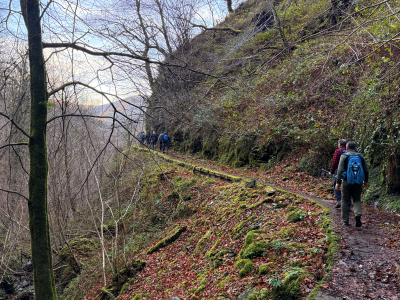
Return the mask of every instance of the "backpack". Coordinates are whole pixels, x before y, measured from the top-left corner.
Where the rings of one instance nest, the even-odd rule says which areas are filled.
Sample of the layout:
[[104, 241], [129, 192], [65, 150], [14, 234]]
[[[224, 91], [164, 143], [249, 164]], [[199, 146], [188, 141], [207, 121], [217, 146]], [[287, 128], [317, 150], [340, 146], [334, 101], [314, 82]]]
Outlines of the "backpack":
[[165, 142], [169, 140], [169, 138], [167, 134], [164, 134], [164, 140]]
[[350, 155], [349, 153], [345, 153], [347, 156], [348, 161], [347, 166], [347, 170], [344, 174], [343, 178], [347, 180], [347, 184], [354, 185], [362, 185], [364, 180], [364, 170], [363, 170], [361, 158], [358, 153], [354, 155]]

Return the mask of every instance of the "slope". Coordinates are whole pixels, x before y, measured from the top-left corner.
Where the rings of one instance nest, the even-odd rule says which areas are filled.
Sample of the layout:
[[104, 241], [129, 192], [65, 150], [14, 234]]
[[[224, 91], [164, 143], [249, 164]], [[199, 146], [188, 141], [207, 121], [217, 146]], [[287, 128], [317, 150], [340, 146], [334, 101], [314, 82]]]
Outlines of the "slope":
[[[156, 117], [148, 120], [148, 129], [168, 130], [173, 139], [172, 146], [179, 151], [217, 160], [224, 164], [239, 167], [248, 165], [265, 169], [289, 155], [299, 155], [304, 161], [304, 167], [311, 175], [318, 175], [321, 168], [327, 168], [338, 138], [343, 137], [357, 142], [360, 151], [369, 161], [372, 171], [371, 185], [364, 198], [368, 203], [379, 197], [379, 205], [386, 208], [399, 209], [400, 174], [399, 123], [398, 64], [400, 60], [398, 38], [400, 1], [274, 1], [274, 7], [268, 3], [249, 0], [241, 5], [219, 25], [198, 35], [187, 45], [176, 51], [176, 57], [188, 64], [193, 72], [184, 68], [160, 68], [149, 111]], [[236, 30], [221, 30], [229, 28]]]

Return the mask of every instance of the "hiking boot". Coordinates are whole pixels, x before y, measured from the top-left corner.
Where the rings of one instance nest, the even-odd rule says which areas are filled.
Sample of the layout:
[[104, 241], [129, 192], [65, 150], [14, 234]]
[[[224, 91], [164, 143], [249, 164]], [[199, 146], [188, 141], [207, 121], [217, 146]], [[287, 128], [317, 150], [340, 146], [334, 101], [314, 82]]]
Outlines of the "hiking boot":
[[361, 217], [362, 216], [357, 216], [355, 217], [356, 221], [356, 227], [361, 227], [362, 226]]
[[341, 204], [342, 203], [338, 202], [335, 207], [336, 209], [340, 209], [341, 208]]
[[346, 222], [342, 220], [342, 224], [346, 226], [350, 226], [349, 222]]

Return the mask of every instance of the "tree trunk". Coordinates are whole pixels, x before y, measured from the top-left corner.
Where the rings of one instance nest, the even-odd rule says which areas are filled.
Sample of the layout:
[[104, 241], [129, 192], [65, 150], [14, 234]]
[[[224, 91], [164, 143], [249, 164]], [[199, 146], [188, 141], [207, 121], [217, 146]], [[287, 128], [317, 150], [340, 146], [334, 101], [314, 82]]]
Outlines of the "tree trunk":
[[227, 8], [230, 13], [234, 12], [233, 11], [232, 4], [232, 0], [226, 0], [227, 4]]
[[30, 158], [29, 191], [29, 225], [31, 236], [31, 244], [32, 258], [34, 273], [34, 281], [35, 299], [46, 300], [50, 300], [57, 299], [54, 277], [50, 238], [47, 195], [48, 165], [46, 133], [47, 110], [48, 92], [47, 94], [45, 64], [43, 55], [39, 0], [20, 0], [22, 12], [28, 33], [28, 39], [30, 70], [30, 80], [31, 102], [29, 152]]

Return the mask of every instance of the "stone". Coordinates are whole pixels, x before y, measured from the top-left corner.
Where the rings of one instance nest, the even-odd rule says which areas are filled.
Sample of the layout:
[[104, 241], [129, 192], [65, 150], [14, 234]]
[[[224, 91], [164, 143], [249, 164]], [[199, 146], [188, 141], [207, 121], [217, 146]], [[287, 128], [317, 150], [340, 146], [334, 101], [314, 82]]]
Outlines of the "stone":
[[267, 195], [270, 196], [272, 196], [276, 193], [275, 190], [269, 190], [268, 192], [267, 190]]
[[252, 188], [256, 186], [256, 180], [251, 180], [250, 182], [246, 182], [245, 187], [248, 188]]
[[248, 289], [243, 292], [238, 296], [238, 300], [244, 300], [253, 293], [253, 289], [250, 288]]
[[180, 298], [179, 297], [175, 297], [175, 296], [170, 299], [172, 300], [180, 300]]

